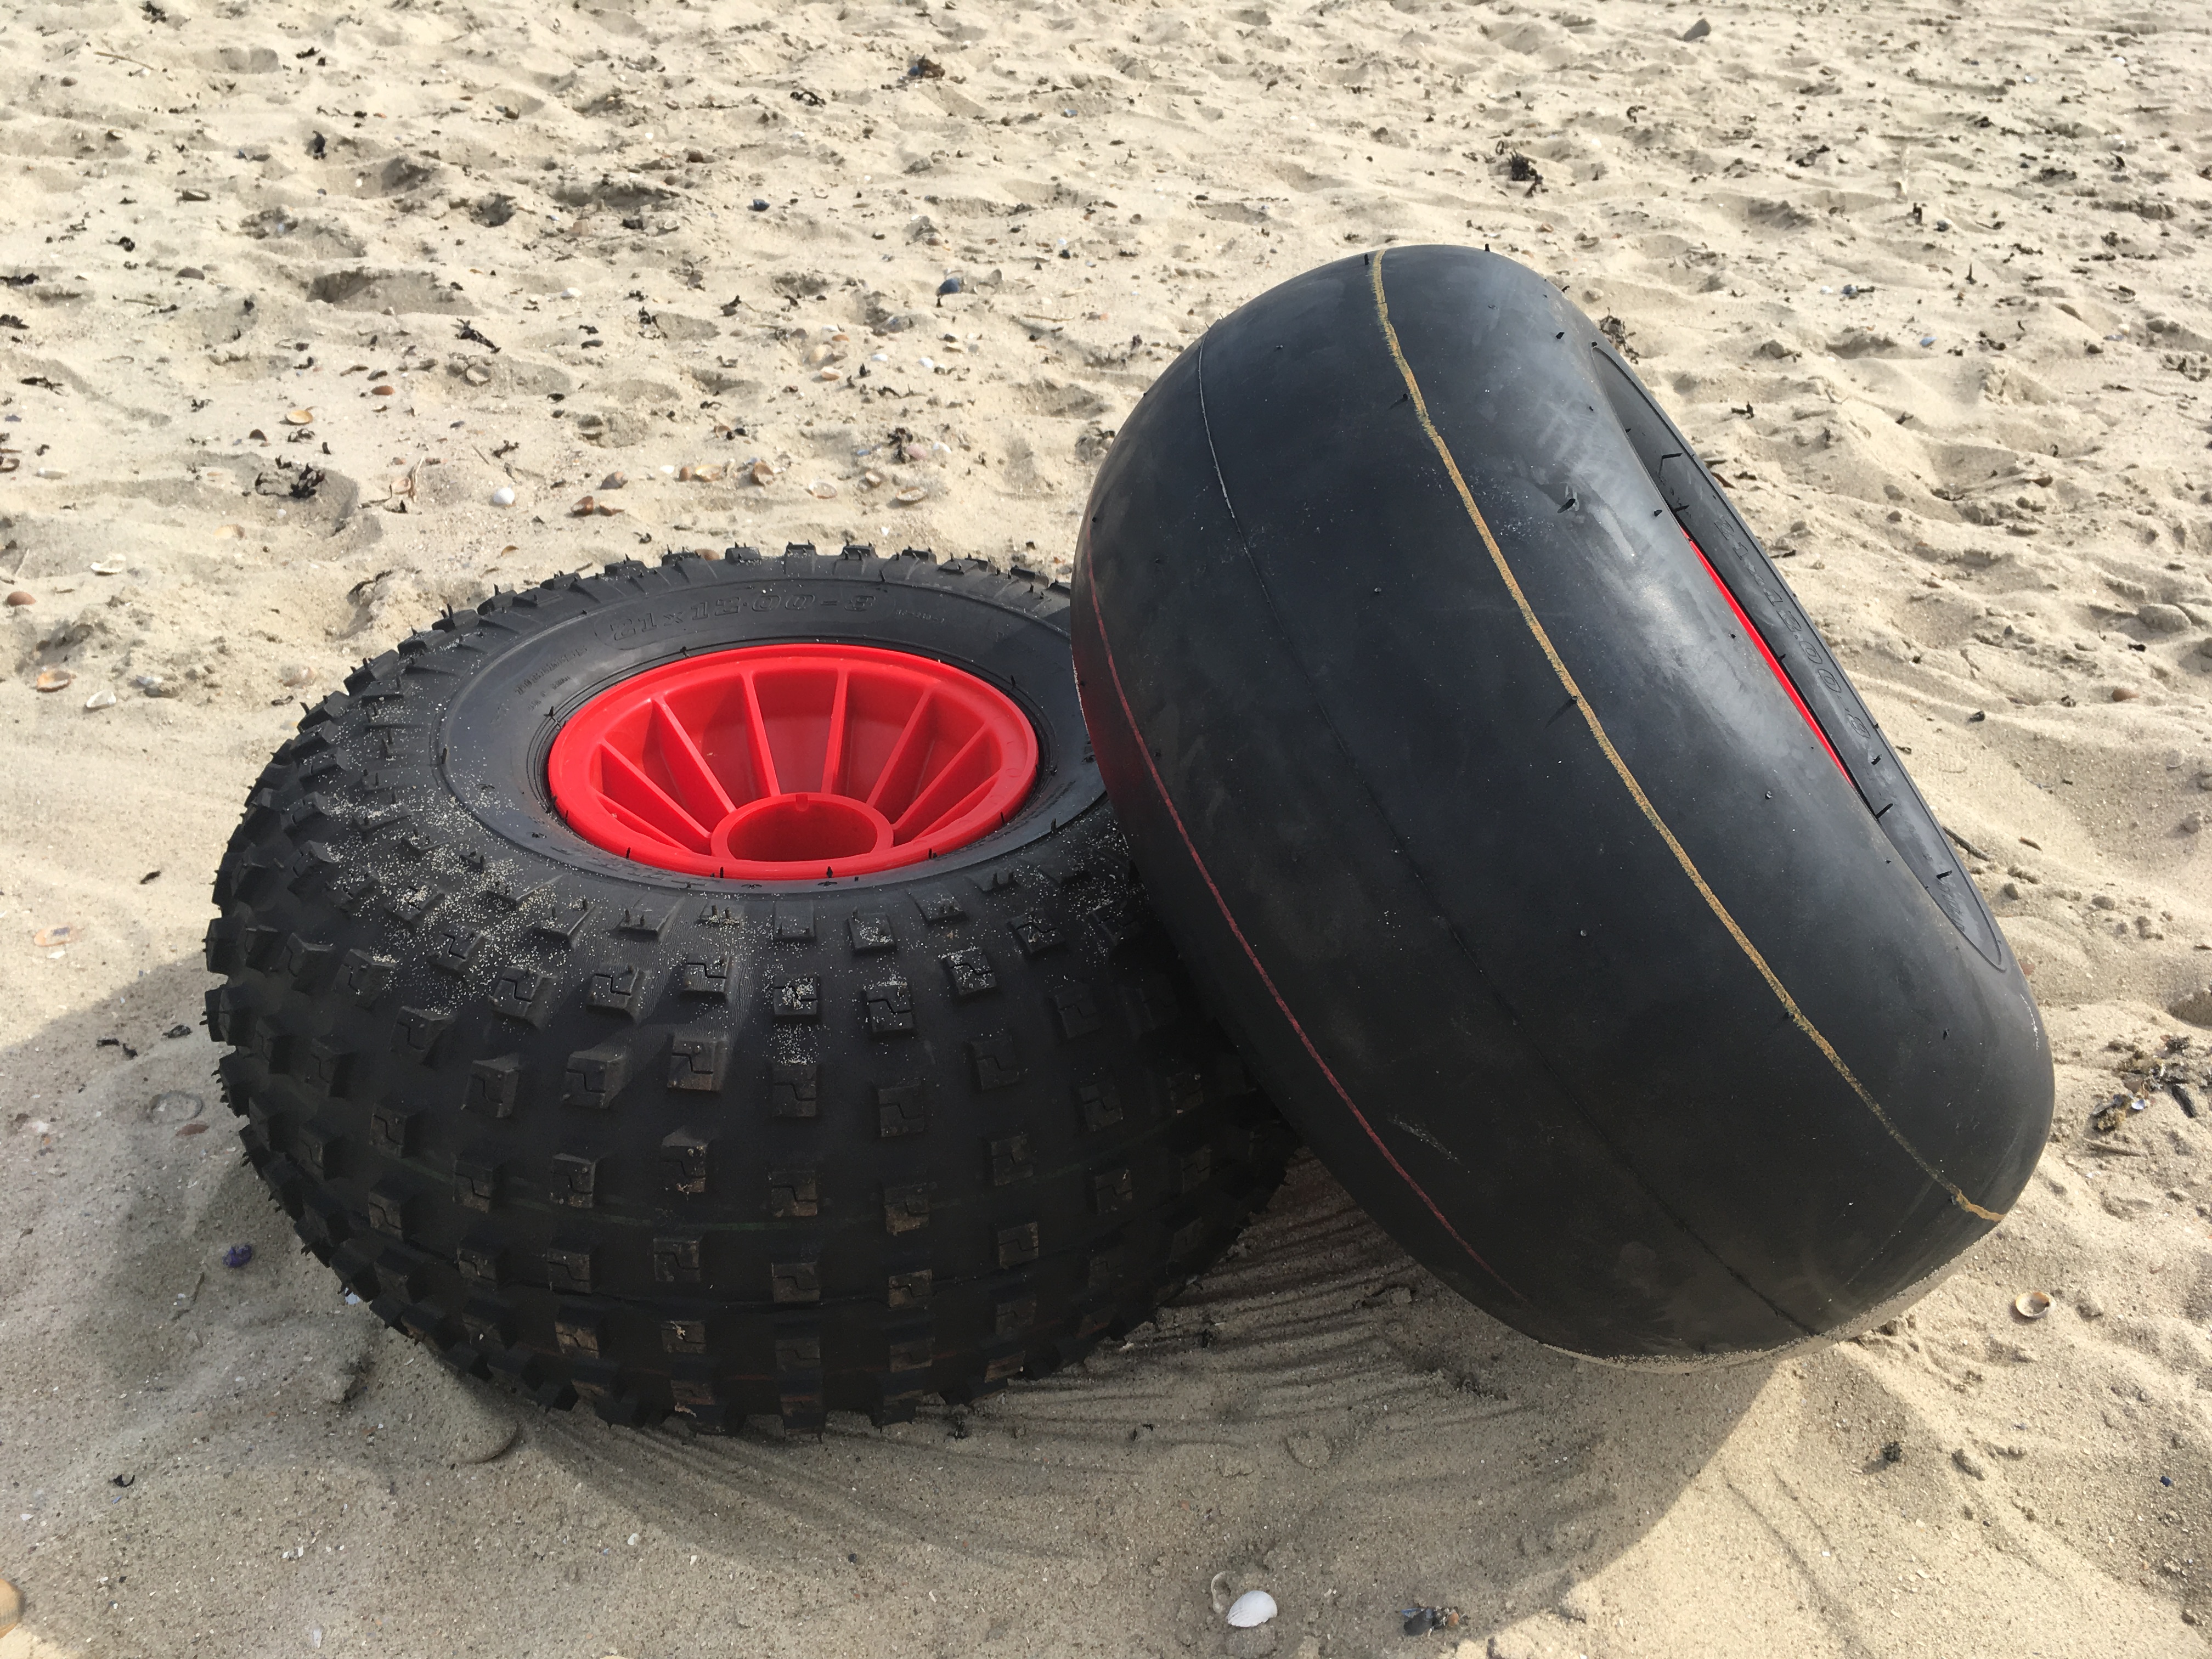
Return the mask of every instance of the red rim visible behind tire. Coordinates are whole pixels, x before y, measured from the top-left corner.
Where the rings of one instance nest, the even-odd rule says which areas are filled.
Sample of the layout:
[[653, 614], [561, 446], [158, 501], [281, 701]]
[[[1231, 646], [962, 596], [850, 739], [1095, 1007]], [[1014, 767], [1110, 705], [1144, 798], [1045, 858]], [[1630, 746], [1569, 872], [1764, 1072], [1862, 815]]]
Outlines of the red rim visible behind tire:
[[555, 805], [573, 830], [597, 846], [647, 865], [691, 874], [770, 882], [861, 875], [916, 863], [964, 846], [1002, 825], [1026, 796], [1036, 774], [1039, 745], [1032, 726], [1012, 700], [980, 679], [933, 659], [856, 644], [795, 644], [748, 647], [696, 657], [631, 677], [592, 699], [564, 724], [548, 757], [548, 780]]

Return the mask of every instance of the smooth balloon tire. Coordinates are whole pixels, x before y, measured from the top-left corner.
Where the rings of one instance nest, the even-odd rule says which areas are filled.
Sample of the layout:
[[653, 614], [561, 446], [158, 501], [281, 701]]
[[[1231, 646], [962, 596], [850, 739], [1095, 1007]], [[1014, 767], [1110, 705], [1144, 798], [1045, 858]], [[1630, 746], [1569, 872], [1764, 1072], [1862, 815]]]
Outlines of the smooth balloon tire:
[[2051, 1117], [2051, 1055], [2022, 969], [1889, 742], [1723, 490], [1611, 344], [1549, 282], [1502, 258], [1449, 247], [1407, 247], [1340, 261], [1285, 283], [1213, 326], [1159, 379], [1121, 428], [1086, 508], [1076, 571], [1075, 647], [1085, 711], [1106, 779], [1160, 913], [1272, 1096], [1359, 1201], [1433, 1271], [1500, 1318], [1550, 1345], [1607, 1358], [1683, 1361], [1759, 1353], [1845, 1329], [1924, 1285], [1997, 1222], [2032, 1171]]

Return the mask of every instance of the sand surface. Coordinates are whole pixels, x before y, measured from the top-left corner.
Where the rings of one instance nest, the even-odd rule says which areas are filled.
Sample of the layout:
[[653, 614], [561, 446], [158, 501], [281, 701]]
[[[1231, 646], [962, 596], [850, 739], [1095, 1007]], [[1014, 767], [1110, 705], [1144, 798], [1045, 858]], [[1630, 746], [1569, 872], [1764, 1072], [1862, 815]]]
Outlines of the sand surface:
[[[2212, 559], [2207, 32], [2185, 5], [1716, 7], [1635, 3], [1008, 4], [301, 5], [94, 0], [0, 10], [0, 585], [35, 597], [0, 618], [0, 1565], [27, 1605], [0, 1655], [813, 1655], [2179, 1656], [2201, 1652], [2212, 1429], [2212, 1127], [2161, 1091], [2111, 1135], [2087, 1115], [2156, 1061], [2198, 1083], [2212, 1039], [2166, 1011], [2212, 975], [2203, 813], [2212, 811]], [[308, 699], [444, 605], [610, 557], [726, 543], [910, 545], [1065, 569], [1092, 465], [1151, 378], [1212, 318], [1345, 250], [1429, 240], [1489, 244], [1552, 276], [1610, 327], [1731, 486], [1906, 755], [2033, 972], [2061, 1060], [2059, 1129], [2017, 1213], [1956, 1275], [1892, 1328], [1817, 1355], [1702, 1376], [1621, 1374], [1536, 1349], [1414, 1271], [1309, 1160], [1231, 1261], [1130, 1344], [1064, 1377], [884, 1432], [840, 1419], [820, 1442], [617, 1431], [460, 1382], [341, 1296], [241, 1164], [199, 1016], [210, 875], [256, 770]], [[1231, 1637], [1208, 1603], [1215, 1574], [1278, 1597], [1273, 1625]], [[1396, 1608], [1456, 1607], [1459, 1628], [1407, 1640]]]

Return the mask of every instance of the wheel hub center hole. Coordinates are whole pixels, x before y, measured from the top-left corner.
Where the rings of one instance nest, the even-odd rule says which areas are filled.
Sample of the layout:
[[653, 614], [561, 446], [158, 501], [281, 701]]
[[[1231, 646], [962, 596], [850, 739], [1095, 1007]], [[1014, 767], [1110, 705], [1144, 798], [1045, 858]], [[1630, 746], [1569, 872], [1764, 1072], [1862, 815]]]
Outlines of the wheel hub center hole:
[[884, 815], [860, 801], [837, 796], [798, 793], [757, 800], [732, 815], [720, 839], [732, 859], [767, 862], [826, 862], [860, 856], [890, 844], [892, 827]]

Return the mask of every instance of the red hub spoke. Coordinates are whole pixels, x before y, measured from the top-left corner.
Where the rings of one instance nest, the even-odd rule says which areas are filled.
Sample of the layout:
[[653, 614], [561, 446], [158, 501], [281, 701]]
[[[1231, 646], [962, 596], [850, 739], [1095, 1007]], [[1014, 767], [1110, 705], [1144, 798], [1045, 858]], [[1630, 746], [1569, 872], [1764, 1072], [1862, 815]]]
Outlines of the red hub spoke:
[[954, 850], [995, 830], [1018, 809], [1035, 779], [1039, 754], [1034, 729], [1010, 698], [978, 678], [933, 659], [862, 645], [785, 645], [734, 649], [648, 670], [599, 694], [562, 726], [547, 762], [554, 804], [572, 828], [596, 845], [656, 867], [741, 880], [798, 880], [891, 869]]

